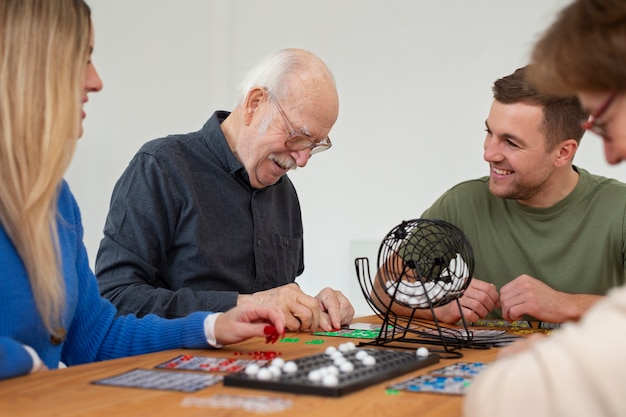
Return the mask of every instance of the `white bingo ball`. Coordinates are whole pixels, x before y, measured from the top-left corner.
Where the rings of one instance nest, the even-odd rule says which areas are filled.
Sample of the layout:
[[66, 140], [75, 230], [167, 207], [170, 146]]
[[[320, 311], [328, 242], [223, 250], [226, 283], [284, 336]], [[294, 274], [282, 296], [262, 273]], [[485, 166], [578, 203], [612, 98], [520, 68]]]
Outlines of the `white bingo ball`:
[[401, 281], [398, 286], [398, 292], [409, 295], [412, 295], [414, 292], [412, 288], [405, 281]]
[[417, 356], [421, 358], [428, 357], [429, 355], [429, 350], [425, 347], [419, 347], [416, 351]]
[[325, 354], [330, 356], [331, 355], [335, 352], [337, 351], [336, 347], [332, 346], [326, 347]]
[[331, 365], [325, 368], [327, 373], [325, 374], [335, 375], [335, 376], [339, 374], [339, 369], [337, 366]]
[[290, 374], [297, 372], [298, 369], [297, 364], [293, 361], [287, 361], [283, 366], [283, 372]]
[[410, 297], [406, 294], [402, 293], [397, 293], [395, 299], [399, 302], [404, 304], [408, 304], [408, 301]]
[[332, 374], [329, 374], [325, 375], [322, 381], [322, 384], [325, 386], [334, 386], [338, 385], [338, 378], [336, 375]]
[[323, 373], [318, 370], [311, 370], [310, 372], [309, 370], [308, 377], [309, 381], [314, 382], [319, 382], [323, 377]]
[[374, 357], [369, 355], [362, 359], [362, 361], [363, 365], [367, 366], [371, 366], [375, 365], [376, 361]]
[[257, 379], [262, 380], [267, 380], [271, 379], [272, 375], [270, 370], [267, 368], [260, 368], [256, 375]]
[[340, 371], [343, 373], [349, 373], [353, 371], [354, 370], [354, 366], [352, 362], [346, 361], [339, 366]]
[[268, 368], [270, 372], [271, 376], [277, 378], [278, 376], [279, 378], [282, 373], [281, 368], [278, 367], [273, 365], [270, 365]]
[[245, 369], [245, 374], [251, 376], [255, 376], [258, 372], [260, 367], [256, 364], [249, 364]]
[[333, 363], [334, 365], [339, 366], [343, 363], [347, 362], [348, 360], [346, 358], [342, 356], [343, 357], [334, 358]]
[[363, 350], [359, 350], [355, 355], [356, 359], [359, 360], [364, 360], [362, 359], [368, 356], [368, 354], [367, 352]]
[[328, 355], [333, 360], [334, 360], [338, 358], [344, 358], [344, 356], [342, 352], [340, 351], [336, 351]]
[[272, 360], [271, 365], [274, 366], [279, 367], [277, 368], [282, 368], [285, 362], [284, 359], [280, 358], [276, 358]]

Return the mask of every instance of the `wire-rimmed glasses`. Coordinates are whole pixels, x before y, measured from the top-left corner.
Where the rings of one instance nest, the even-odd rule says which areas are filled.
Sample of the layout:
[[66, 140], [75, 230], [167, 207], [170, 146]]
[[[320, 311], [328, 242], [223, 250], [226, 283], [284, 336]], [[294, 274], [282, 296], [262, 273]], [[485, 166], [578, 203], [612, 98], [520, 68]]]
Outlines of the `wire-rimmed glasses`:
[[287, 133], [289, 135], [285, 141], [285, 146], [291, 151], [301, 151], [309, 148], [311, 155], [322, 152], [328, 149], [332, 146], [331, 140], [328, 136], [316, 142], [304, 134], [297, 131], [293, 126], [287, 117], [284, 111], [273, 94], [268, 90], [266, 90], [270, 100], [277, 108], [289, 130]]

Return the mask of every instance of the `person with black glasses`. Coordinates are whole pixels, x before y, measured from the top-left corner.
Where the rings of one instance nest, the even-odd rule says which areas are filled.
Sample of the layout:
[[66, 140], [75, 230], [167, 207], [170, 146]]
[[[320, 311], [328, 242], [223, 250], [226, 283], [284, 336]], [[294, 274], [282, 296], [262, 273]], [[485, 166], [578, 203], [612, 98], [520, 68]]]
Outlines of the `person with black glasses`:
[[294, 281], [303, 271], [303, 229], [299, 201], [294, 186], [286, 174], [293, 169], [306, 166], [312, 156], [331, 148], [329, 133], [338, 116], [338, 97], [333, 76], [322, 60], [311, 52], [299, 49], [284, 49], [269, 55], [243, 79], [238, 106], [231, 112], [216, 111], [200, 130], [189, 134], [173, 135], [146, 143], [135, 156], [115, 186], [96, 262], [96, 270], [102, 295], [112, 301], [121, 314], [133, 313], [139, 316], [152, 313], [165, 317], [180, 317], [199, 310], [224, 311], [234, 306], [249, 302], [279, 305], [286, 314], [288, 329], [296, 330], [335, 329], [351, 321], [354, 311], [348, 299], [339, 291], [324, 287], [316, 297], [307, 296]]

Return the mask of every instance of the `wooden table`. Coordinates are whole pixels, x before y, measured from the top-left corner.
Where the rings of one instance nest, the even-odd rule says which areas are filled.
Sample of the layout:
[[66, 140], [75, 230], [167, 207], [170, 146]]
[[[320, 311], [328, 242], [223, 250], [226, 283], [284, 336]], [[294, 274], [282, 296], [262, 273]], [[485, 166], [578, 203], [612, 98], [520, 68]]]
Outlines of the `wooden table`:
[[[266, 345], [264, 339], [259, 338], [218, 350], [173, 350], [37, 373], [0, 382], [0, 416], [50, 416], [59, 417], [82, 416], [233, 416], [260, 416], [240, 409], [185, 407], [180, 404], [187, 397], [206, 399], [217, 394], [224, 394], [251, 397], [277, 397], [291, 400], [291, 407], [283, 411], [269, 414], [273, 416], [334, 416], [368, 417], [387, 416], [452, 417], [461, 415], [462, 397], [448, 395], [402, 392], [391, 395], [385, 389], [393, 381], [397, 382], [461, 360], [472, 362], [492, 362], [495, 358], [499, 349], [463, 349], [463, 359], [443, 359], [438, 364], [409, 373], [342, 397], [336, 398], [227, 387], [221, 383], [194, 393], [186, 393], [95, 385], [90, 382], [112, 376], [137, 368], [150, 369], [182, 354], [213, 356], [233, 358], [235, 352], [280, 351], [284, 359], [292, 359], [321, 352], [329, 345], [337, 346], [351, 339], [318, 336], [307, 333], [287, 333], [286, 338], [300, 338], [296, 343], [279, 342], [272, 345]], [[325, 339], [324, 344], [305, 344], [312, 339]]]

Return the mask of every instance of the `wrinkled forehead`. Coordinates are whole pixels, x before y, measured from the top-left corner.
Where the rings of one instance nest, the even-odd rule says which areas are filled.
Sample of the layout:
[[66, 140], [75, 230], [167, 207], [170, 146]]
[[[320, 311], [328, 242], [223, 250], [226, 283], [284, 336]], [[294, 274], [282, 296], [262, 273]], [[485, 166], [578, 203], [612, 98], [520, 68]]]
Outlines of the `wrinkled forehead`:
[[302, 129], [303, 132], [315, 137], [322, 137], [327, 135], [337, 120], [339, 107], [338, 96], [334, 86], [330, 85], [320, 85], [317, 83], [311, 87], [299, 86], [291, 90], [288, 96], [284, 101], [283, 109], [296, 129]]

